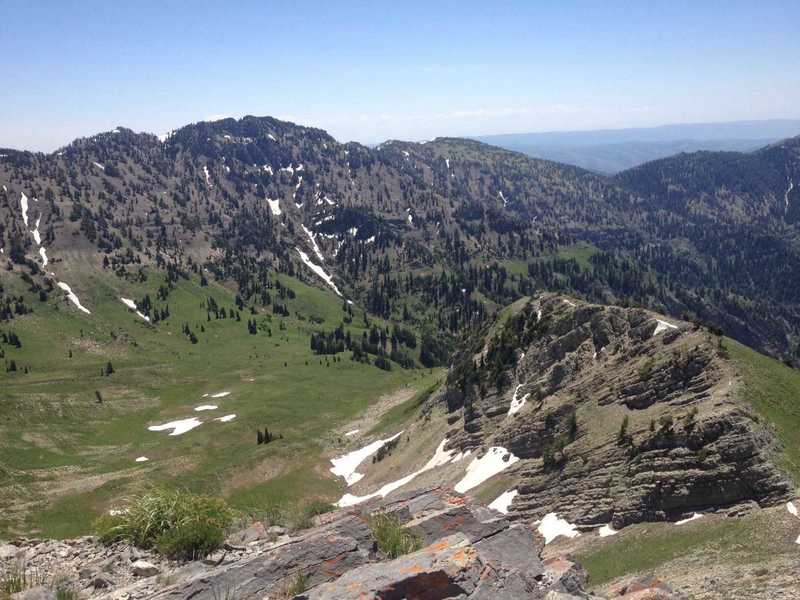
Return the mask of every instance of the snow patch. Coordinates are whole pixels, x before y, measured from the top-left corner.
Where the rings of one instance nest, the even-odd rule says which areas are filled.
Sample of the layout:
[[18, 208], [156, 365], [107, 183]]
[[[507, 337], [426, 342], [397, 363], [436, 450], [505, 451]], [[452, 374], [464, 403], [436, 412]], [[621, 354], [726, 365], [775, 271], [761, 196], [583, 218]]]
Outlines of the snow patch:
[[267, 198], [267, 202], [273, 215], [277, 216], [281, 215], [281, 211], [280, 206], [279, 199], [271, 199]]
[[519, 460], [519, 458], [514, 455], [503, 447], [496, 446], [490, 447], [483, 457], [474, 459], [468, 466], [464, 478], [454, 486], [454, 490], [459, 493], [463, 493], [479, 485], [493, 476], [501, 472]]
[[355, 496], [351, 494], [346, 494], [337, 502], [337, 506], [341, 508], [355, 505], [376, 497], [384, 497], [393, 491], [407, 484], [420, 474], [445, 464], [457, 462], [469, 454], [469, 452], [455, 455], [455, 450], [445, 451], [444, 448], [448, 439], [444, 439], [439, 445], [432, 458], [420, 469], [399, 479], [385, 485], [375, 492], [364, 496]]
[[93, 165], [98, 168], [104, 171], [105, 170], [105, 166], [97, 162], [92, 162]]
[[796, 517], [798, 516], [798, 510], [795, 504], [791, 501], [788, 501], [786, 505], [787, 511], [791, 514]]
[[337, 295], [342, 296], [342, 295], [338, 288], [333, 281], [332, 277], [321, 267], [312, 262], [306, 253], [298, 248], [296, 248], [297, 252], [298, 252], [303, 263], [329, 285]]
[[598, 531], [599, 537], [606, 537], [615, 535], [619, 532], [616, 530], [614, 530], [610, 523], [601, 527], [600, 527]]
[[521, 387], [522, 388], [524, 384], [519, 384], [516, 388], [514, 392], [510, 406], [508, 411], [507, 416], [514, 414], [519, 411], [523, 407], [530, 395], [530, 393], [526, 394], [520, 398], [518, 398], [518, 393]]
[[675, 522], [674, 524], [677, 525], [681, 525], [701, 518], [703, 515], [699, 513], [695, 512], [692, 516]]
[[26, 227], [28, 227], [28, 200], [27, 196], [23, 193], [21, 193], [20, 204], [22, 212], [23, 221]]
[[87, 314], [91, 314], [91, 312], [82, 305], [79, 299], [75, 293], [71, 289], [69, 285], [63, 282], [57, 282], [58, 287], [67, 293], [68, 299], [80, 310]]
[[355, 429], [350, 431], [349, 431], [344, 434], [347, 437], [351, 437], [359, 433], [360, 429]]
[[508, 510], [514, 499], [518, 494], [518, 490], [512, 489], [503, 493], [490, 503], [489, 507], [503, 514], [507, 514]]
[[499, 191], [498, 194], [499, 198], [503, 201], [503, 205], [504, 207], [506, 206], [508, 201], [505, 198], [502, 191]]
[[549, 513], [538, 523], [538, 532], [545, 537], [545, 544], [548, 544], [559, 536], [571, 538], [577, 537], [581, 534], [576, 530], [575, 525], [570, 523], [565, 520], [558, 517], [556, 513]]
[[230, 414], [214, 419], [215, 421], [226, 422], [232, 421], [232, 420], [236, 418], [237, 414]]
[[207, 166], [205, 164], [203, 167], [203, 171], [206, 183], [209, 188], [213, 187], [213, 186], [210, 180], [210, 174]]
[[788, 189], [786, 190], [785, 195], [785, 209], [788, 210], [789, 204], [789, 196], [792, 191], [794, 187], [794, 183], [790, 180]]
[[145, 456], [140, 456], [135, 459], [135, 462], [140, 463], [149, 461], [149, 458]]
[[[324, 263], [324, 257], [322, 254], [320, 249], [315, 240], [314, 234], [304, 225], [300, 225], [308, 237], [312, 245], [314, 251], [316, 255], [320, 260], [320, 261]], [[323, 220], [328, 220], [327, 218]]]
[[657, 319], [657, 326], [651, 336], [655, 336], [662, 332], [666, 331], [670, 329], [678, 329], [678, 327], [665, 321]]
[[359, 449], [355, 450], [337, 458], [331, 459], [332, 466], [330, 470], [333, 474], [344, 478], [349, 487], [364, 477], [364, 475], [356, 471], [357, 467], [367, 458], [375, 453], [387, 443], [397, 439], [404, 431], [402, 431], [389, 438], [375, 441]]
[[219, 392], [211, 395], [211, 398], [220, 398], [225, 397], [231, 394], [231, 392], [229, 391], [222, 391], [224, 392]]
[[124, 304], [130, 309], [134, 311], [139, 317], [148, 322], [150, 321], [149, 317], [140, 312], [134, 300], [120, 297], [120, 301]]
[[[41, 257], [43, 262], [43, 266], [47, 266], [49, 261], [46, 253], [46, 249], [44, 247], [40, 247], [39, 249], [39, 253]], [[2, 250], [1, 248], [0, 251]]]
[[206, 405], [202, 405], [195, 407], [194, 411], [198, 412], [211, 410], [215, 410], [219, 407], [217, 405], [207, 404]]
[[202, 424], [202, 421], [194, 417], [170, 422], [161, 425], [157, 425], [148, 427], [148, 431], [158, 432], [171, 429], [173, 431], [168, 435], [173, 436], [181, 435], [197, 427]]

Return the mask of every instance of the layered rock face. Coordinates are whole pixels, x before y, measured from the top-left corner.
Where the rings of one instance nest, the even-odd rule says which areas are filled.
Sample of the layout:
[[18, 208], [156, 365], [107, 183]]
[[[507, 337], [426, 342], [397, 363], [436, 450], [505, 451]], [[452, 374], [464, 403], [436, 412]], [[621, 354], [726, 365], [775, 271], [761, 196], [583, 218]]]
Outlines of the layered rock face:
[[727, 360], [723, 341], [700, 327], [656, 315], [646, 310], [593, 305], [550, 294], [532, 301], [457, 366], [439, 400], [445, 403], [458, 430], [450, 439], [463, 450], [500, 445], [522, 459], [506, 472], [515, 479], [518, 493], [511, 507], [511, 515], [539, 518], [553, 511], [582, 526], [612, 523], [616, 528], [638, 521], [674, 520], [693, 512], [751, 502], [769, 506], [790, 497], [791, 484], [769, 459], [774, 441], [770, 432], [751, 415], [749, 408], [735, 399], [739, 381], [733, 364]]
[[[292, 598], [299, 600], [330, 600], [354, 598], [433, 600], [449, 598], [498, 600], [527, 599], [575, 600], [593, 598], [583, 590], [587, 575], [580, 566], [564, 558], [543, 562], [540, 553], [545, 541], [528, 524], [514, 523], [497, 513], [445, 488], [429, 488], [397, 494], [387, 499], [320, 516], [315, 527], [293, 535], [272, 536], [257, 524], [231, 538], [235, 542], [206, 560], [174, 565], [128, 549], [106, 548], [87, 538], [70, 542], [20, 543], [9, 558], [28, 558], [30, 564], [61, 564], [82, 596], [109, 599], [190, 599], [194, 600]], [[389, 561], [381, 551], [369, 519], [380, 513], [392, 514], [397, 522], [419, 537], [421, 549]], [[48, 590], [35, 590], [27, 594], [49, 594]]]

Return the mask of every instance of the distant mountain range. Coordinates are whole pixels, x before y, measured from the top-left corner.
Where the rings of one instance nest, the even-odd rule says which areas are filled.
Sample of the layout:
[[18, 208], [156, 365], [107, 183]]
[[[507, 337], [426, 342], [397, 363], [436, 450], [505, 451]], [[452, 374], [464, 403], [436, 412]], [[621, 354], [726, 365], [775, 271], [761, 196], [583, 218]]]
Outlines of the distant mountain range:
[[530, 133], [479, 136], [473, 139], [535, 157], [571, 164], [597, 172], [612, 174], [655, 160], [683, 152], [710, 151], [731, 151], [748, 152], [782, 139], [800, 134], [800, 119], [742, 121], [719, 123], [676, 124], [645, 128], [611, 129], [598, 130]]

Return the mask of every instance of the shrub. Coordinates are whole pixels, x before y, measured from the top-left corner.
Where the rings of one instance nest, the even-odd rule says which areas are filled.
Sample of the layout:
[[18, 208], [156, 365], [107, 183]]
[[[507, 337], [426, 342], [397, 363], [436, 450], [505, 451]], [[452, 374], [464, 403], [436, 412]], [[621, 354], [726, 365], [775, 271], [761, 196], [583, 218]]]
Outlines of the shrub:
[[222, 546], [225, 537], [224, 532], [220, 527], [205, 521], [193, 521], [175, 526], [167, 530], [159, 536], [156, 542], [156, 548], [160, 554], [175, 560], [193, 560], [203, 558]]
[[223, 542], [226, 529], [231, 525], [233, 516], [231, 510], [223, 500], [211, 497], [178, 490], [155, 490], [131, 499], [124, 508], [115, 514], [102, 517], [95, 522], [95, 528], [101, 540], [106, 543], [123, 540], [143, 548], [154, 548], [176, 557], [195, 557], [204, 556], [218, 548]]
[[370, 521], [370, 527], [377, 541], [379, 551], [392, 559], [418, 550], [423, 547], [423, 542], [420, 536], [402, 526], [394, 515], [384, 514], [377, 514]]

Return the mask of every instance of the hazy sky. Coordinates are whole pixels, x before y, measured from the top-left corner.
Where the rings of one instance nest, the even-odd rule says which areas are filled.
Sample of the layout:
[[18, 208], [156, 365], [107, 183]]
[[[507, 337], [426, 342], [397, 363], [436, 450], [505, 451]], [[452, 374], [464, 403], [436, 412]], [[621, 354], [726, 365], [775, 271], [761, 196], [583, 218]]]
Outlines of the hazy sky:
[[158, 134], [190, 122], [226, 115], [270, 115], [324, 128], [342, 141], [376, 142], [389, 138], [420, 140], [436, 136], [657, 125], [666, 123], [800, 117], [800, 1], [571, 1], [566, 0], [514, 2], [486, 1], [261, 2], [0, 0], [0, 146], [50, 151], [74, 138], [122, 126]]

